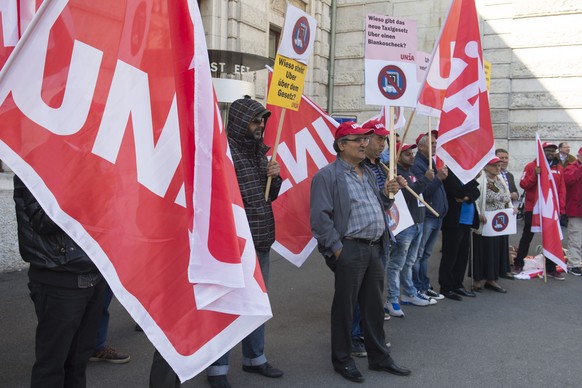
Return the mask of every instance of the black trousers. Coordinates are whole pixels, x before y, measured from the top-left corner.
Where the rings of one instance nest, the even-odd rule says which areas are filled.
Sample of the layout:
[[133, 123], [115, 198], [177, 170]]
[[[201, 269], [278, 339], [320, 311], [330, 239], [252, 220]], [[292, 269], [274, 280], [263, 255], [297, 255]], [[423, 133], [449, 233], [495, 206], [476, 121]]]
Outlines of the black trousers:
[[355, 364], [351, 354], [351, 333], [354, 309], [358, 303], [361, 310], [362, 324], [364, 331], [364, 343], [368, 356], [369, 365], [382, 365], [389, 356], [389, 351], [385, 344], [383, 301], [384, 280], [385, 274], [380, 255], [380, 245], [372, 246], [352, 240], [345, 239], [340, 257], [336, 260], [332, 258], [327, 259], [330, 267], [335, 270], [335, 292], [332, 304], [331, 315], [331, 337], [332, 363], [335, 369], [340, 369]]
[[84, 388], [86, 384], [86, 366], [94, 348], [103, 305], [103, 299], [106, 283], [103, 279], [97, 285], [87, 288], [64, 288], [52, 286], [30, 280], [29, 284], [30, 296], [33, 301], [38, 321], [36, 332], [35, 354], [36, 358], [32, 369], [31, 388]]
[[[521, 238], [519, 243], [517, 255], [514, 264], [515, 266], [524, 267], [524, 258], [528, 255], [531, 242], [533, 238], [534, 234], [531, 230], [533, 212], [524, 212], [524, 226]], [[554, 272], [556, 269], [556, 264], [552, 261], [546, 258], [546, 272]]]
[[455, 228], [442, 228], [442, 256], [439, 271], [439, 281], [441, 292], [446, 292], [463, 287], [463, 283], [467, 267], [470, 251], [470, 231], [471, 227], [468, 225], [460, 225]]
[[153, 356], [152, 365], [150, 371], [149, 388], [178, 388], [181, 384], [179, 379], [174, 371], [167, 362], [156, 349]]

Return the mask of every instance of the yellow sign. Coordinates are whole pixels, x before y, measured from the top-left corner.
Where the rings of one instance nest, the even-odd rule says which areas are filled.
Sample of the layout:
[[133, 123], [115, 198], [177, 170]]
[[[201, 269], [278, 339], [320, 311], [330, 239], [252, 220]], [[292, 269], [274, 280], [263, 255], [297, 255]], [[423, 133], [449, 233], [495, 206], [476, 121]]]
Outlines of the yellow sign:
[[484, 60], [483, 66], [484, 64], [484, 69], [486, 80], [487, 88], [488, 92], [490, 90], [490, 86], [491, 74], [492, 66], [491, 62]]
[[267, 98], [267, 103], [273, 105], [297, 111], [300, 103], [304, 85], [307, 66], [299, 62], [277, 54], [274, 67], [273, 74], [269, 91]]

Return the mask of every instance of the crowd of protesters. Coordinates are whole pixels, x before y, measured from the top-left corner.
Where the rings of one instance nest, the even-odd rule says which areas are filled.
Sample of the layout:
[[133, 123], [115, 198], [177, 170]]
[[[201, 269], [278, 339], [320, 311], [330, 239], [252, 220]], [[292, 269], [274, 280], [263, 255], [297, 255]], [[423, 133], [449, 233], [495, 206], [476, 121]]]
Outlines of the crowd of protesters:
[[[405, 317], [404, 306], [432, 307], [445, 298], [456, 301], [474, 297], [485, 289], [500, 293], [507, 293], [498, 278], [510, 279], [522, 270], [532, 238], [531, 226], [540, 170], [535, 160], [527, 164], [518, 185], [524, 190], [524, 226], [515, 262], [510, 263], [508, 236], [485, 237], [480, 232], [486, 221], [485, 211], [506, 210], [517, 213], [519, 194], [513, 175], [507, 171], [509, 156], [508, 150], [498, 149], [483, 171], [470, 181], [463, 184], [454, 173], [435, 160], [437, 131], [420, 134], [414, 143], [397, 142], [394, 167], [390, 165], [386, 153], [389, 132], [380, 121], [369, 121], [363, 127], [354, 122], [343, 123], [336, 130], [332, 145], [338, 158], [313, 176], [310, 206], [311, 228], [321, 254], [334, 275], [335, 291], [331, 307], [331, 360], [333, 369], [345, 379], [355, 382], [364, 382], [364, 376], [356, 367], [353, 357], [367, 357], [370, 370], [406, 376], [413, 372], [393, 361], [384, 331], [384, 322], [392, 317]], [[85, 252], [50, 219], [22, 181], [16, 175], [14, 187], [20, 253], [29, 264], [29, 288], [38, 321], [36, 333], [36, 357], [32, 370], [31, 387], [85, 387], [85, 367], [89, 361], [130, 362], [130, 356], [117, 351], [106, 343], [109, 317], [108, 307], [113, 294], [100, 273]], [[271, 112], [249, 97], [234, 101], [230, 109], [227, 133], [233, 161], [265, 284], [269, 278], [269, 252], [274, 240], [275, 227], [271, 203], [276, 200], [282, 183], [278, 162], [266, 158], [268, 148], [263, 142], [263, 131]], [[582, 245], [582, 147], [574, 157], [567, 143], [556, 144], [545, 142], [543, 148], [558, 190], [560, 209], [568, 220], [568, 272], [579, 277]], [[264, 354], [265, 328], [264, 324], [243, 340], [242, 370], [269, 378], [280, 378], [284, 372], [269, 364]], [[179, 387], [179, 379], [156, 350], [150, 373], [150, 388]], [[390, 227], [389, 210], [401, 190], [411, 215], [412, 225], [394, 235]], [[207, 369], [207, 380], [211, 387], [229, 388], [227, 352]], [[437, 292], [428, 274], [428, 261], [440, 259]], [[547, 275], [559, 281], [565, 278], [552, 261], [547, 260]], [[442, 234], [442, 255], [433, 250], [440, 230]], [[268, 178], [272, 179], [269, 199], [265, 201], [264, 193]], [[472, 288], [465, 288], [465, 276], [472, 276]]]

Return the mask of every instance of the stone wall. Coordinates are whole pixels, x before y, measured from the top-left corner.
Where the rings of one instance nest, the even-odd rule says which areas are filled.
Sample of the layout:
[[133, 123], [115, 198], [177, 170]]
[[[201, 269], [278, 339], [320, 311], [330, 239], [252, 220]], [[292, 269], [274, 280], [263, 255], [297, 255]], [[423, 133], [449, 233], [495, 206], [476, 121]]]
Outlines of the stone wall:
[[[582, 0], [476, 0], [485, 59], [492, 63], [490, 100], [493, 128], [498, 146], [509, 149], [512, 159], [511, 170], [519, 176], [525, 163], [533, 158], [535, 132], [539, 133], [542, 139], [557, 142], [568, 141], [574, 153], [582, 144]], [[342, 115], [355, 115], [362, 121], [376, 114], [381, 107], [366, 105], [364, 101], [364, 16], [369, 12], [418, 20], [418, 49], [430, 53], [446, 16], [451, 0], [335, 0], [337, 4], [334, 84], [331, 112]], [[283, 28], [286, 0], [202, 0], [202, 10], [209, 47], [247, 52], [267, 56], [269, 25]], [[332, 0], [294, 0], [290, 2], [315, 17], [318, 22], [314, 54], [309, 64], [304, 93], [325, 109], [329, 106], [327, 101], [332, 19], [331, 10]], [[243, 75], [243, 79], [255, 83], [257, 98], [266, 98], [266, 70]], [[428, 118], [415, 115], [408, 137], [409, 142], [428, 127]], [[406, 118], [411, 114], [411, 109], [405, 109]]]

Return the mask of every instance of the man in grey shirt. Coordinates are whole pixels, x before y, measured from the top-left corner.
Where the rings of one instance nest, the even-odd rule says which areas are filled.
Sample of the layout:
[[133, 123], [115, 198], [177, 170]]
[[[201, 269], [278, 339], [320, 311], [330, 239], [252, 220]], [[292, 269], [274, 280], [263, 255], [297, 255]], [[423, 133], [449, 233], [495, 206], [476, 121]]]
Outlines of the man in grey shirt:
[[366, 148], [373, 130], [364, 129], [354, 122], [342, 123], [337, 129], [333, 146], [338, 155], [337, 160], [319, 171], [312, 180], [310, 203], [310, 219], [313, 236], [317, 239], [319, 250], [326, 259], [326, 263], [335, 274], [335, 291], [331, 313], [332, 361], [334, 369], [345, 378], [354, 382], [365, 381], [351, 356], [351, 332], [354, 308], [358, 302], [361, 308], [364, 331], [364, 344], [368, 355], [369, 369], [405, 376], [411, 374], [410, 370], [398, 366], [391, 357], [385, 343], [383, 302], [384, 270], [380, 257], [388, 237], [385, 209], [393, 201], [388, 199], [390, 193], [397, 193], [401, 185], [407, 185], [403, 178], [387, 180], [382, 191], [378, 190], [375, 175], [364, 163]]

